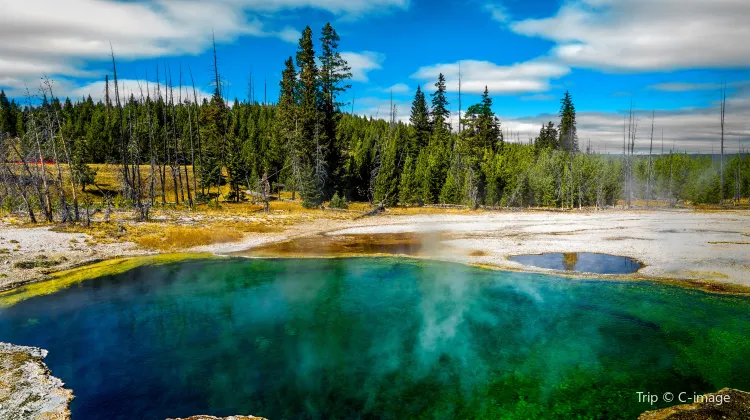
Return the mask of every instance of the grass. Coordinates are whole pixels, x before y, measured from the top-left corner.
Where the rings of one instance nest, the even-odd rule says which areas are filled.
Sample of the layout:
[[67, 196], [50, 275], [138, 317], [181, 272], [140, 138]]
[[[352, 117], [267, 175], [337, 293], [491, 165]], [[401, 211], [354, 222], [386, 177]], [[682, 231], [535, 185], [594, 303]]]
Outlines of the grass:
[[133, 242], [143, 248], [159, 251], [173, 251], [184, 250], [198, 246], [239, 241], [248, 233], [268, 233], [279, 232], [283, 230], [284, 220], [272, 220], [261, 218], [248, 220], [238, 219], [231, 215], [224, 220], [201, 221], [199, 226], [194, 220], [181, 220], [170, 217], [175, 214], [169, 214], [165, 220], [135, 223], [104, 222], [92, 223], [90, 227], [78, 225], [60, 225], [52, 228], [56, 231], [71, 233], [85, 233], [93, 238], [86, 243], [94, 242], [102, 244], [118, 242]]
[[62, 261], [43, 259], [38, 259], [36, 260], [31, 260], [19, 261], [13, 264], [14, 268], [25, 269], [44, 268], [48, 268], [60, 265]]
[[212, 228], [173, 226], [175, 227], [169, 227], [158, 233], [150, 234], [133, 238], [133, 241], [142, 247], [162, 251], [166, 251], [190, 248], [205, 245], [238, 241], [244, 236], [243, 232], [228, 228]]

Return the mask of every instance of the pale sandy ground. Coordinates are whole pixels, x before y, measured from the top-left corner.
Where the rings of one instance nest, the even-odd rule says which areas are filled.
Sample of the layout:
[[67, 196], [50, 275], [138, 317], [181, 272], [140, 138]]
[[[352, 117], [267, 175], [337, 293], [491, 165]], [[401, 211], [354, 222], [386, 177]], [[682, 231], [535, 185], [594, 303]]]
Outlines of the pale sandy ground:
[[[126, 256], [142, 255], [149, 252], [136, 248], [134, 243], [125, 242], [121, 243], [100, 244], [89, 241], [89, 235], [78, 233], [67, 233], [51, 231], [49, 227], [17, 228], [0, 222], [0, 291], [27, 283], [44, 279], [47, 272], [63, 270], [83, 264], [100, 260]], [[35, 260], [42, 256], [48, 260], [61, 261], [59, 265], [48, 268], [23, 269], [15, 268], [14, 264], [20, 261]]]
[[[329, 234], [349, 234], [411, 232], [440, 232], [444, 235], [425, 236], [441, 243], [434, 245], [434, 256], [439, 259], [494, 266], [506, 269], [543, 272], [548, 271], [529, 267], [507, 260], [509, 255], [551, 252], [594, 252], [633, 257], [647, 266], [634, 275], [620, 277], [712, 280], [750, 286], [750, 212], [699, 213], [691, 211], [608, 211], [583, 213], [531, 212], [484, 213], [474, 215], [435, 215], [413, 216], [402, 219], [397, 217], [368, 220], [369, 226], [353, 227], [334, 231]], [[484, 251], [487, 255], [471, 256], [472, 251]], [[455, 252], [457, 248], [466, 252]]]
[[[492, 266], [503, 269], [542, 272], [550, 271], [521, 265], [506, 259], [509, 255], [549, 252], [596, 252], [632, 257], [647, 265], [634, 275], [618, 275], [617, 278], [653, 278], [695, 280], [709, 280], [750, 286], [750, 212], [719, 212], [703, 213], [690, 210], [660, 211], [522, 212], [480, 212], [469, 214], [440, 214], [397, 216], [387, 214], [355, 220], [320, 219], [287, 227], [283, 233], [248, 234], [241, 242], [203, 246], [189, 251], [228, 254], [275, 242], [313, 235], [329, 235], [416, 232], [424, 234], [426, 257], [435, 259]], [[0, 249], [7, 249], [0, 256], [0, 289], [45, 278], [49, 270], [59, 270], [95, 260], [148, 253], [131, 243], [95, 244], [86, 242], [87, 235], [78, 233], [58, 233], [45, 228], [18, 228], [0, 224]], [[14, 262], [33, 258], [42, 253], [50, 259], [65, 257], [65, 263], [51, 269], [20, 270], [13, 267]], [[199, 220], [186, 220], [187, 224], [200, 224]]]

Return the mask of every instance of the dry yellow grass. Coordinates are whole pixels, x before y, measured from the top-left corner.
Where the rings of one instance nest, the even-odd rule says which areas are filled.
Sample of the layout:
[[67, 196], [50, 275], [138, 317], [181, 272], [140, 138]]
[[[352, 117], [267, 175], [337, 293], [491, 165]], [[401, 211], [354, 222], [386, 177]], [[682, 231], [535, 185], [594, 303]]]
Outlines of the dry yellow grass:
[[132, 240], [142, 247], [161, 251], [167, 251], [191, 248], [197, 246], [238, 241], [244, 236], [243, 232], [228, 228], [215, 227], [210, 229], [194, 227], [173, 226], [157, 233], [134, 237]]
[[217, 220], [203, 223], [199, 226], [169, 220], [135, 223], [127, 223], [107, 222], [92, 223], [90, 227], [86, 227], [79, 225], [60, 225], [53, 228], [55, 231], [85, 233], [91, 236], [96, 243], [133, 242], [144, 248], [161, 251], [170, 251], [183, 250], [198, 246], [237, 241], [242, 239], [246, 233], [266, 233], [279, 232], [284, 229], [271, 221], [260, 220], [256, 221], [236, 220]]

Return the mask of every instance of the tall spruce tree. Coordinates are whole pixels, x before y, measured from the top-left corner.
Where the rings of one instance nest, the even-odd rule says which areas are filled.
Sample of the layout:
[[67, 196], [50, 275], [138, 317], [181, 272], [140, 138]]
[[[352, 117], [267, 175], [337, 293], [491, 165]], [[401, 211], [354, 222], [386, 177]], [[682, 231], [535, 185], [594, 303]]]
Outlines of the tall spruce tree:
[[309, 26], [303, 30], [296, 55], [296, 63], [298, 70], [297, 100], [299, 105], [298, 125], [299, 141], [296, 146], [308, 165], [312, 165], [313, 156], [316, 151], [315, 143], [320, 129], [320, 121], [318, 113], [319, 83], [319, 78], [315, 52], [313, 46], [312, 31]]
[[450, 112], [447, 107], [449, 104], [446, 97], [446, 84], [444, 75], [440, 73], [437, 81], [434, 86], [438, 89], [432, 94], [432, 110], [431, 115], [432, 119], [431, 122], [433, 130], [438, 130], [443, 128], [450, 132], [451, 128], [450, 119]]
[[280, 93], [277, 107], [275, 124], [278, 148], [284, 151], [285, 159], [283, 170], [281, 175], [286, 185], [286, 190], [291, 190], [294, 196], [300, 187], [303, 168], [302, 150], [299, 143], [298, 116], [297, 73], [291, 56], [285, 62], [285, 68], [282, 72], [282, 78], [280, 84]]
[[323, 191], [327, 175], [327, 165], [325, 161], [327, 150], [325, 142], [321, 140], [322, 125], [321, 116], [318, 110], [318, 104], [320, 96], [320, 84], [319, 73], [312, 38], [312, 31], [308, 25], [303, 31], [299, 43], [296, 59], [296, 63], [299, 70], [298, 89], [297, 93], [299, 98], [298, 137], [297, 147], [302, 161], [302, 172], [301, 193], [305, 207], [318, 207], [325, 199]]
[[338, 101], [338, 96], [351, 87], [346, 81], [352, 78], [351, 69], [347, 62], [342, 58], [338, 50], [340, 38], [329, 22], [322, 29], [320, 64], [320, 91], [321, 95], [320, 106], [322, 125], [320, 140], [324, 145], [326, 152], [326, 162], [330, 172], [327, 177], [334, 182], [329, 183], [329, 187], [326, 196], [332, 195], [332, 190], [340, 184], [341, 176], [340, 172], [341, 148], [336, 142], [336, 129], [341, 116], [340, 107], [344, 104]]
[[560, 120], [559, 131], [559, 147], [564, 150], [571, 152], [575, 152], [579, 150], [578, 145], [576, 122], [576, 111], [569, 91], [566, 91], [561, 101], [561, 105], [559, 113]]
[[485, 149], [497, 150], [502, 146], [503, 138], [500, 122], [492, 110], [492, 100], [489, 94], [487, 87], [485, 87], [481, 102], [471, 106], [467, 109], [464, 119], [465, 130], [467, 139], [473, 156], [481, 157]]
[[431, 133], [430, 117], [428, 108], [424, 93], [422, 91], [420, 86], [418, 85], [412, 105], [411, 110], [410, 121], [413, 131], [413, 139], [407, 152], [415, 158], [418, 151], [427, 146]]
[[200, 133], [202, 140], [202, 164], [199, 169], [201, 187], [209, 190], [209, 195], [212, 187], [216, 187], [218, 192], [219, 186], [224, 182], [222, 171], [223, 161], [224, 161], [227, 108], [223, 100], [218, 94], [219, 90], [217, 89], [210, 102], [203, 107], [200, 117]]

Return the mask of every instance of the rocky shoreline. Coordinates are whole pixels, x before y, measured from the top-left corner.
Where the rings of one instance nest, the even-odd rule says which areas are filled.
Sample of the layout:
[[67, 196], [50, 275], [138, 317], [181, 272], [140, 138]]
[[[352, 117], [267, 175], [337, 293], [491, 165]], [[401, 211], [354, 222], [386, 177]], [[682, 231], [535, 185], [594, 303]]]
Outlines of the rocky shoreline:
[[702, 401], [674, 406], [658, 410], [648, 411], [639, 416], [638, 420], [697, 420], [716, 419], [735, 420], [750, 419], [750, 393], [734, 389], [724, 388], [715, 393], [701, 396]]
[[47, 350], [34, 347], [19, 346], [7, 343], [0, 342], [0, 417], [8, 420], [25, 419], [66, 420], [70, 419], [70, 412], [68, 406], [73, 397], [72, 391], [64, 388], [64, 384], [60, 379], [53, 376], [43, 361], [47, 354]]

